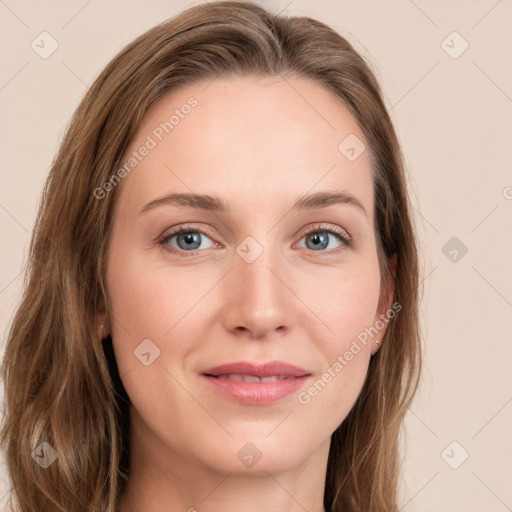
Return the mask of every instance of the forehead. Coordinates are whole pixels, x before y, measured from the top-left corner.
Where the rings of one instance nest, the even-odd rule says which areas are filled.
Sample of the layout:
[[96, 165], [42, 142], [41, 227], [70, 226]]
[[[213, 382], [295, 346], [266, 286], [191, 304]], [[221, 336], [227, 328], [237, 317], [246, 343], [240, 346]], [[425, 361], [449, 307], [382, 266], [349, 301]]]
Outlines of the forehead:
[[373, 207], [373, 187], [367, 151], [363, 151], [357, 159], [349, 159], [344, 152], [346, 140], [364, 145], [364, 135], [350, 111], [334, 94], [316, 82], [301, 78], [238, 77], [238, 78], [206, 80], [169, 92], [150, 108], [124, 155], [123, 162], [127, 162], [137, 152], [137, 163], [121, 183], [121, 201], [134, 205], [172, 191], [206, 193], [224, 198], [230, 203], [240, 198], [259, 206], [267, 206], [273, 201], [285, 202], [300, 195], [326, 189], [345, 190], [358, 197], [371, 215]]

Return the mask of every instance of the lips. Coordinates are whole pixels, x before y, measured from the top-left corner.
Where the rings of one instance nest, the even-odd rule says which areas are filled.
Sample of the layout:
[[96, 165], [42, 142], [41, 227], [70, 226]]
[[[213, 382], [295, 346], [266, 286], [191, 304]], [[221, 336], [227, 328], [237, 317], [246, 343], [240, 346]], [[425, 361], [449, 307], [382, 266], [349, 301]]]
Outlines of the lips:
[[297, 378], [289, 375], [272, 375], [263, 377], [259, 377], [254, 375], [245, 375], [233, 373], [234, 374], [229, 374], [213, 376], [214, 378], [232, 380], [243, 382], [274, 382], [278, 380], [291, 379]]
[[294, 392], [299, 390], [310, 376], [308, 372], [302, 368], [284, 362], [270, 362], [262, 364], [256, 364], [245, 362], [226, 364], [206, 369], [201, 374], [215, 390], [227, 397], [240, 403], [252, 405], [262, 405], [280, 400]]
[[225, 364], [204, 370], [201, 374], [216, 377], [221, 377], [237, 375], [242, 376], [251, 376], [260, 378], [271, 377], [276, 377], [280, 380], [292, 377], [301, 377], [310, 374], [302, 368], [283, 362], [269, 362], [261, 364], [255, 364], [247, 362], [237, 362], [235, 363]]

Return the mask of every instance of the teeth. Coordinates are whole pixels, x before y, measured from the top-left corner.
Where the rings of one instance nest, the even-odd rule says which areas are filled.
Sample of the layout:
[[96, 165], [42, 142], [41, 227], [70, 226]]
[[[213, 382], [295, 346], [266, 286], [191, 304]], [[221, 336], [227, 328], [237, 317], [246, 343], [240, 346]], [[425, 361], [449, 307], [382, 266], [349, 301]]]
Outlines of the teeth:
[[240, 381], [250, 383], [260, 382], [260, 378], [256, 376], [248, 375], [230, 374], [229, 376], [228, 374], [228, 379], [232, 379], [233, 378]]
[[250, 383], [261, 382], [274, 382], [279, 380], [290, 379], [294, 378], [293, 376], [281, 375], [276, 375], [263, 377], [259, 377], [251, 375], [231, 374], [226, 374], [224, 375], [218, 375], [217, 378], [222, 379], [234, 380], [237, 381]]

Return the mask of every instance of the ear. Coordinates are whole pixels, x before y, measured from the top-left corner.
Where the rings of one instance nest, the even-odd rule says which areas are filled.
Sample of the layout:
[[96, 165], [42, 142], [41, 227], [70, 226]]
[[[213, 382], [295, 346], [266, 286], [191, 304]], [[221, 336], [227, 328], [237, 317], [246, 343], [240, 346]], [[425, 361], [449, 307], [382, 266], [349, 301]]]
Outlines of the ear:
[[378, 327], [384, 324], [384, 326], [379, 331], [378, 335], [376, 335], [371, 347], [371, 355], [374, 355], [379, 349], [385, 334], [389, 320], [387, 313], [391, 308], [394, 292], [394, 282], [396, 274], [397, 257], [397, 253], [393, 253], [389, 258], [389, 262], [390, 274], [385, 285], [384, 289], [380, 295], [377, 311], [374, 321], [374, 325]]
[[101, 299], [97, 310], [96, 319], [96, 329], [97, 333], [99, 339], [102, 340], [108, 336], [111, 332], [111, 328], [110, 321], [107, 314], [105, 305], [103, 299]]

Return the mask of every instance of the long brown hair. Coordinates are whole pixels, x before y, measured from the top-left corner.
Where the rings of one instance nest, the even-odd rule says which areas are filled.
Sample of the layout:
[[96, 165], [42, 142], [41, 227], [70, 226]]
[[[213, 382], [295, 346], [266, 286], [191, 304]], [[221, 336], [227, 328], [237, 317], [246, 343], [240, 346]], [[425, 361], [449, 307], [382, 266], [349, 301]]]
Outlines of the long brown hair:
[[[393, 300], [403, 308], [389, 324], [380, 349], [371, 359], [366, 382], [351, 412], [332, 436], [324, 498], [326, 511], [361, 512], [397, 512], [400, 471], [400, 435], [403, 419], [418, 386], [421, 364], [421, 345], [418, 314], [419, 292], [419, 270], [416, 235], [413, 227], [402, 154], [376, 78], [364, 60], [343, 37], [324, 24], [311, 18], [277, 16], [251, 2], [209, 2], [192, 8], [146, 32], [122, 50], [96, 79], [74, 114], [48, 175], [32, 237], [22, 300], [11, 324], [1, 370], [5, 393], [4, 418], [0, 437], [12, 486], [11, 506], [18, 512], [117, 512], [120, 494], [129, 475], [128, 430], [128, 400], [118, 373], [110, 343], [98, 340], [97, 314], [100, 307], [108, 308], [104, 277], [106, 251], [117, 190], [112, 188], [101, 200], [94, 191], [103, 186], [120, 166], [123, 154], [150, 106], [169, 91], [196, 81], [236, 75], [308, 77], [335, 94], [350, 110], [365, 135], [370, 156], [375, 196], [375, 224], [382, 283], [390, 276], [388, 257], [397, 253]], [[44, 469], [32, 457], [44, 441], [55, 450], [58, 460]]]

